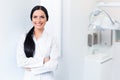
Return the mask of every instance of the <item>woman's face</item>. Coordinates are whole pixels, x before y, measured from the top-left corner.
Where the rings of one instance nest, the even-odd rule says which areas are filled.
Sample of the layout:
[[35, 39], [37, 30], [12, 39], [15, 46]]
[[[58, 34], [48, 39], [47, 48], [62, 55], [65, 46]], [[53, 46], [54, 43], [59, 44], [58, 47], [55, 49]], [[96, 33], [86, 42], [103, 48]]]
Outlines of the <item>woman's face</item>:
[[45, 25], [47, 21], [47, 19], [45, 13], [41, 10], [36, 10], [33, 14], [32, 18], [32, 22], [35, 29], [42, 30], [43, 30]]

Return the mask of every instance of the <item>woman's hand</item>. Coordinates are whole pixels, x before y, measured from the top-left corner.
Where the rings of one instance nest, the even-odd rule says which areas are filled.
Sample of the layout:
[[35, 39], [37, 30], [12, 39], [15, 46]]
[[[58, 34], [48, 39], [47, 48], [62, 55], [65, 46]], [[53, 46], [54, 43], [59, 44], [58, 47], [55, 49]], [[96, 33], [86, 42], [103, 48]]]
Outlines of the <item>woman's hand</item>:
[[43, 65], [44, 64], [50, 60], [50, 57], [45, 57], [43, 61]]

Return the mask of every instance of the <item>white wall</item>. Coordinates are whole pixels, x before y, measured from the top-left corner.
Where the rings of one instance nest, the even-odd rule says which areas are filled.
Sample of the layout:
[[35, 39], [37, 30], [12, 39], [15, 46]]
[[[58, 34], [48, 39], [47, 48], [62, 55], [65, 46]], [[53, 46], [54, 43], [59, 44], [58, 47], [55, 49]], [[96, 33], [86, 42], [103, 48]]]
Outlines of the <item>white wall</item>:
[[62, 70], [63, 70], [61, 75], [61, 79], [59, 80], [84, 80], [83, 76], [84, 70], [84, 58], [87, 53], [87, 33], [89, 21], [88, 22], [89, 16], [89, 15], [92, 9], [94, 8], [95, 4], [95, 0], [63, 0], [63, 9], [62, 7], [63, 13], [63, 19], [62, 23], [63, 21], [62, 38], [62, 48], [63, 60], [62, 64], [63, 64]]
[[[23, 70], [17, 67], [16, 62], [16, 48], [20, 35], [29, 30], [32, 26], [29, 15], [30, 15], [30, 12], [33, 7], [34, 6], [40, 4], [40, 0], [8, 0], [4, 0], [0, 1], [0, 33], [0, 65], [0, 80], [22, 80], [23, 74]], [[47, 25], [52, 26], [54, 27], [51, 27], [55, 32], [58, 37], [59, 35], [59, 39], [58, 41], [59, 43], [61, 38], [60, 32], [61, 22], [60, 18], [61, 20], [60, 14], [61, 14], [60, 10], [61, 4], [58, 5], [53, 5], [53, 6], [49, 8], [51, 8], [56, 10], [56, 12], [54, 11], [53, 10], [54, 14], [51, 14], [52, 11], [50, 9], [50, 18], [52, 19], [48, 20], [52, 22], [53, 23]], [[50, 0], [47, 7], [51, 6], [51, 4]], [[54, 0], [53, 2], [59, 4], [57, 3], [61, 1], [59, 0], [58, 2]], [[54, 24], [55, 23], [57, 24]]]

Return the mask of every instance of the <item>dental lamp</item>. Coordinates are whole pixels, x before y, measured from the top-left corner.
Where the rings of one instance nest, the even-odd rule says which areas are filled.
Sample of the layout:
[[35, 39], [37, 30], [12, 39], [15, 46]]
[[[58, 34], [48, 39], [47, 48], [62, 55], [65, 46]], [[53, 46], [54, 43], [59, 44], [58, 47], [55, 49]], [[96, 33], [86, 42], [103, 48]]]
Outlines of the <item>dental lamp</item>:
[[99, 8], [98, 8], [93, 11], [92, 12], [90, 15], [89, 20], [90, 21], [89, 28], [95, 29], [98, 30], [107, 30], [105, 29], [112, 30], [120, 30], [120, 23], [117, 21], [113, 20], [109, 14], [104, 10]]

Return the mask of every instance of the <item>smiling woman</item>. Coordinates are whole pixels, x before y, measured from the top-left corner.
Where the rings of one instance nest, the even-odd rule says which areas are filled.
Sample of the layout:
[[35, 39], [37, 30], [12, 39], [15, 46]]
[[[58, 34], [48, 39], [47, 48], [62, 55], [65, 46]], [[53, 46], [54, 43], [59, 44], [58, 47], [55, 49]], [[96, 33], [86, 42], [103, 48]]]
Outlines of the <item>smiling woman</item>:
[[44, 29], [45, 25], [48, 20], [49, 17], [47, 9], [43, 6], [40, 6], [38, 5], [34, 7], [31, 12], [30, 17], [33, 24], [33, 26], [31, 30], [26, 34], [22, 36], [18, 45], [17, 52], [17, 60], [18, 66], [19, 66], [25, 70], [24, 79], [25, 80], [54, 80], [53, 73], [57, 68], [58, 64], [58, 60], [60, 57], [60, 55], [57, 43], [56, 44], [56, 39], [52, 35], [48, 34], [46, 30]]
[[[22, 80], [23, 76], [23, 69], [17, 67], [16, 62], [16, 48], [19, 38], [21, 34], [28, 31], [31, 26], [32, 28], [31, 20], [30, 22], [29, 16], [31, 9], [34, 5], [40, 4], [40, 0], [24, 0], [26, 1], [20, 0], [2, 0], [4, 1], [0, 1], [0, 11], [1, 9], [0, 18], [0, 38], [1, 36], [0, 41], [0, 55], [1, 53], [0, 60], [0, 76], [1, 74], [0, 79], [3, 80]], [[59, 18], [58, 18], [54, 16], [52, 19], [54, 22], [54, 19], [59, 26], [55, 26], [55, 29], [53, 24], [52, 28], [56, 31], [58, 31], [57, 35], [59, 33], [58, 29], [59, 30], [60, 26], [58, 22]], [[59, 7], [53, 7], [58, 9], [58, 11], [56, 11], [57, 13], [60, 9], [57, 8]], [[48, 4], [48, 5], [52, 3], [50, 2], [46, 3]], [[48, 24], [47, 22], [48, 27], [50, 25], [51, 27], [51, 24]], [[48, 21], [51, 23], [51, 20]], [[48, 31], [50, 30], [47, 27]], [[47, 59], [43, 60], [46, 61], [47, 61]], [[59, 15], [61, 14], [57, 14], [55, 15]], [[55, 2], [56, 4], [56, 1], [52, 1]], [[57, 5], [57, 6], [61, 7], [58, 5]], [[50, 14], [51, 16], [51, 13]], [[55, 20], [56, 19], [58, 20]]]

